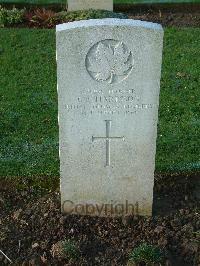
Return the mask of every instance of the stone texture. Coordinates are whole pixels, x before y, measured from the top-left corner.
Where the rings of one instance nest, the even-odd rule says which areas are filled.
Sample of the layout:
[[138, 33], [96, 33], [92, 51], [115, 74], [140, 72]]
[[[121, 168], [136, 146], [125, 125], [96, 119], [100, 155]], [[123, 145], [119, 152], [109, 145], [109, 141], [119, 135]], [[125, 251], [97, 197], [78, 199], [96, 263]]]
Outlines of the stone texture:
[[113, 11], [113, 0], [68, 0], [68, 11], [85, 10], [91, 9], [95, 9], [108, 10]]
[[59, 115], [59, 131], [61, 175], [61, 198], [63, 211], [70, 213], [77, 213], [103, 216], [136, 214], [143, 215], [152, 215], [152, 208], [156, 144], [160, 81], [162, 54], [163, 31], [160, 25], [141, 21], [112, 19], [73, 22], [57, 26], [57, 60]]

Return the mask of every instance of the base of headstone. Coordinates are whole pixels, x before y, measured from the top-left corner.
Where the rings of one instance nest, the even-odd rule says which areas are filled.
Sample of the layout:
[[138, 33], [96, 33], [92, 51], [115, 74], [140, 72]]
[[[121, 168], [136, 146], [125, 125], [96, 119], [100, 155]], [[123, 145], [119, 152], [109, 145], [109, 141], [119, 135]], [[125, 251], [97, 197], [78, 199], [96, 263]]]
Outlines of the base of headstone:
[[151, 216], [152, 212], [152, 205], [140, 207], [140, 210], [138, 202], [134, 203], [136, 204], [132, 204], [127, 201], [123, 203], [117, 203], [109, 202], [111, 203], [106, 202], [101, 204], [97, 203], [77, 202], [75, 203], [70, 200], [65, 200], [65, 198], [62, 202], [62, 212], [67, 214], [80, 215], [86, 215], [102, 217], [119, 217], [124, 216], [122, 217], [131, 216], [137, 216], [142, 214], [144, 216]]
[[113, 11], [113, 0], [68, 0], [67, 9], [69, 11], [87, 10], [92, 9], [100, 10], [104, 10]]

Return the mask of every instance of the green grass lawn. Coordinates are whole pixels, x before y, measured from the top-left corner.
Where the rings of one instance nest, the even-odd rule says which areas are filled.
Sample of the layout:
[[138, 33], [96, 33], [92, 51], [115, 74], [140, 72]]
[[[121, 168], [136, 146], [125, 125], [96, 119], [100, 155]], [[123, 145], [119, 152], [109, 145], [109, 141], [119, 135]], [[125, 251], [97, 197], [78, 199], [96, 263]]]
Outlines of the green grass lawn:
[[[126, 4], [143, 3], [199, 3], [200, 1], [200, 0], [114, 0], [114, 3], [117, 4]], [[35, 4], [53, 4], [51, 3], [60, 4], [66, 4], [67, 0], [0, 0], [0, 3], [18, 3]]]
[[[0, 29], [0, 148], [0, 176], [59, 176], [58, 138], [57, 109], [56, 72], [55, 49], [55, 30], [5, 29]], [[164, 53], [161, 88], [159, 122], [156, 163], [156, 171], [200, 170], [200, 95], [199, 82], [200, 34], [200, 29], [186, 28], [182, 29], [169, 28], [165, 30]]]

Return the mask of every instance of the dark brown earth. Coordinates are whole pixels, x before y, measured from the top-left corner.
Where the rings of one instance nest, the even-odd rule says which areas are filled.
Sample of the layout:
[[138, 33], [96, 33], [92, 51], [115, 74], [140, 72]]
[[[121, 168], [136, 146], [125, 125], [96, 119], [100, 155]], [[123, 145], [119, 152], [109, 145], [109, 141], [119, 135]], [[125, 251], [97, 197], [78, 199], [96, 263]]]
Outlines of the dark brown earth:
[[148, 4], [124, 5], [115, 5], [115, 11], [128, 13], [129, 18], [142, 20], [154, 22], [162, 24], [164, 26], [188, 27], [200, 27], [200, 4], [188, 4], [190, 3], [177, 4], [171, 3], [173, 4], [154, 4], [146, 5]]
[[186, 27], [199, 27], [200, 25], [200, 12], [196, 11], [197, 12], [185, 12], [187, 13], [168, 11], [169, 12], [158, 10], [150, 10], [147, 12], [134, 12], [128, 13], [130, 19], [137, 19], [141, 20], [154, 22], [162, 24], [163, 26], [167, 26]]
[[[0, 205], [1, 209], [0, 228], [0, 249], [17, 265], [110, 265], [127, 265], [128, 257], [131, 250], [142, 242], [146, 242], [154, 245], [158, 245], [165, 252], [167, 259], [167, 265], [182, 266], [200, 266], [200, 205], [194, 193], [196, 186], [196, 181], [194, 177], [185, 177], [181, 176], [173, 177], [164, 177], [156, 176], [154, 196], [154, 214], [152, 218], [130, 217], [122, 218], [101, 218], [95, 217], [62, 215], [60, 211], [60, 196], [57, 191], [49, 193], [42, 197], [31, 187], [25, 190], [16, 191], [14, 183], [13, 186], [8, 182], [0, 181]], [[54, 254], [51, 252], [53, 245], [65, 239], [69, 239], [74, 240], [80, 251], [80, 255], [77, 261], [70, 261]], [[0, 265], [6, 265], [8, 262], [3, 255], [0, 255]]]

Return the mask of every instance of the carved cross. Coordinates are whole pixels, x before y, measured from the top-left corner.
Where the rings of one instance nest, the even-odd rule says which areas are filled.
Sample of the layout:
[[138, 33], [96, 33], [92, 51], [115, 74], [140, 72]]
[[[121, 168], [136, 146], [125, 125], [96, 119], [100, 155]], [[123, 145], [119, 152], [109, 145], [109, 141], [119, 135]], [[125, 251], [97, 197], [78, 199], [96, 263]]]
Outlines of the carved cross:
[[110, 160], [111, 162], [110, 157], [111, 157], [110, 152], [110, 141], [113, 140], [123, 140], [123, 142], [125, 138], [123, 137], [118, 137], [110, 136], [111, 126], [111, 122], [113, 121], [109, 120], [105, 120], [106, 124], [106, 136], [104, 137], [96, 137], [92, 136], [92, 141], [99, 140], [106, 140], [106, 166], [110, 166]]

